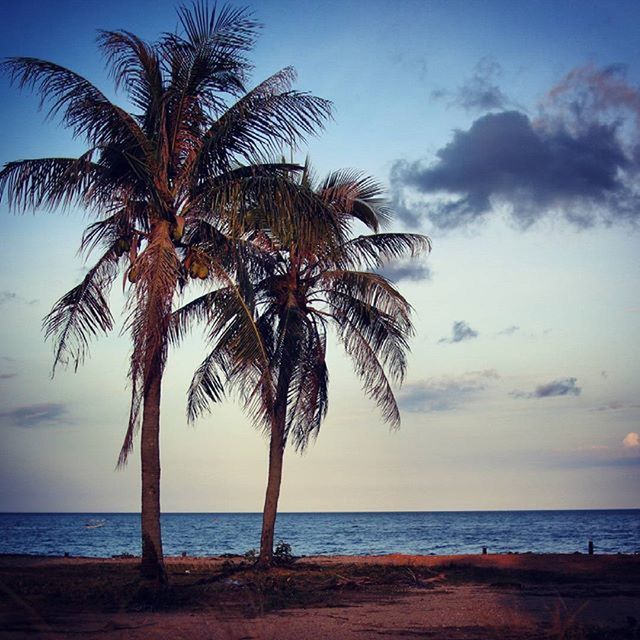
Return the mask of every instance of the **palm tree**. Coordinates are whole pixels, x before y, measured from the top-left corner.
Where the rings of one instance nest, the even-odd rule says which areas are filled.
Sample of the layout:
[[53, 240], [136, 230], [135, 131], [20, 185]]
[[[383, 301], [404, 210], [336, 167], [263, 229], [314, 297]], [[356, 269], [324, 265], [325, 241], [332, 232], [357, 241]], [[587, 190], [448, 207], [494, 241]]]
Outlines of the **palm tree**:
[[1, 66], [15, 84], [37, 91], [50, 116], [58, 116], [76, 138], [84, 139], [88, 150], [77, 158], [47, 158], [10, 161], [0, 172], [0, 194], [16, 209], [55, 209], [78, 205], [98, 218], [83, 234], [82, 249], [101, 253], [80, 284], [61, 297], [44, 321], [45, 336], [54, 340], [54, 364], [78, 366], [86, 357], [90, 340], [114, 326], [107, 298], [112, 283], [123, 269], [129, 282], [126, 322], [133, 344], [129, 374], [132, 392], [129, 422], [118, 465], [125, 464], [139, 426], [142, 469], [141, 490], [142, 575], [161, 582], [165, 581], [160, 525], [160, 466], [159, 443], [161, 385], [168, 350], [167, 331], [175, 299], [188, 281], [188, 276], [204, 279], [223, 269], [214, 248], [227, 255], [238, 222], [259, 204], [268, 217], [275, 212], [270, 205], [290, 167], [264, 161], [284, 145], [316, 132], [330, 114], [329, 102], [291, 89], [295, 72], [285, 68], [247, 92], [245, 87], [251, 67], [245, 55], [253, 47], [259, 26], [246, 9], [209, 8], [203, 3], [178, 9], [179, 29], [149, 44], [128, 31], [101, 31], [97, 39], [117, 88], [125, 91], [132, 113], [116, 105], [84, 77], [51, 62], [23, 57], [5, 59]]
[[[267, 567], [273, 563], [273, 542], [285, 447], [289, 440], [301, 452], [318, 433], [328, 405], [327, 329], [332, 326], [361, 379], [365, 391], [380, 407], [383, 419], [393, 427], [399, 427], [400, 417], [391, 384], [402, 380], [406, 369], [407, 339], [412, 333], [409, 304], [387, 279], [370, 269], [383, 266], [387, 261], [409, 254], [413, 256], [430, 248], [429, 238], [417, 234], [377, 233], [348, 239], [350, 222], [358, 219], [376, 232], [391, 213], [381, 198], [381, 189], [372, 179], [350, 171], [335, 172], [316, 187], [307, 170], [298, 183], [299, 195], [304, 195], [304, 202], [294, 200], [281, 204], [307, 219], [300, 207], [310, 206], [332, 210], [338, 222], [336, 234], [309, 237], [307, 226], [290, 213], [284, 216], [295, 223], [277, 234], [274, 230], [253, 232], [252, 241], [262, 252], [260, 276], [250, 289], [251, 297], [243, 300], [234, 286], [222, 287], [189, 303], [174, 315], [173, 336], [179, 338], [194, 317], [206, 320], [212, 349], [195, 374], [189, 390], [189, 417], [193, 419], [210, 406], [208, 402], [219, 400], [225, 379], [240, 395], [254, 422], [270, 434], [269, 465], [258, 566]], [[252, 340], [259, 341], [260, 349], [246, 352]]]

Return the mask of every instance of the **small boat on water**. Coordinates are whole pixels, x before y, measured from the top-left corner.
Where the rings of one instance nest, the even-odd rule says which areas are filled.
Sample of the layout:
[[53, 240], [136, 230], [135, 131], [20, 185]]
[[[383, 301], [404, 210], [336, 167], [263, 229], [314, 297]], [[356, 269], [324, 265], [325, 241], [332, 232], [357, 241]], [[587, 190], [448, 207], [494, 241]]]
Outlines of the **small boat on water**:
[[84, 525], [85, 528], [98, 528], [102, 527], [106, 524], [104, 520], [88, 520]]

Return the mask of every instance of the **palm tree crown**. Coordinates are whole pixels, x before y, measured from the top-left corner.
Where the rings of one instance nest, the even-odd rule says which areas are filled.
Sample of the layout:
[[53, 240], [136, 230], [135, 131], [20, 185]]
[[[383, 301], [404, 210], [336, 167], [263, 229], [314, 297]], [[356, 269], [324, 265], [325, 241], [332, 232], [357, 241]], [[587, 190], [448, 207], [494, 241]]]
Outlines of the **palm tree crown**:
[[[379, 233], [348, 238], [350, 224], [357, 218], [375, 232], [391, 213], [381, 198], [382, 190], [372, 179], [350, 171], [335, 172], [317, 186], [307, 170], [296, 185], [306, 201], [281, 203], [303, 215], [300, 207], [315, 202], [315, 206], [332, 210], [337, 221], [338, 236], [310, 237], [295, 223], [282, 233], [260, 230], [249, 236], [261, 253], [261, 269], [244, 299], [235, 286], [225, 286], [195, 300], [174, 314], [174, 337], [179, 337], [194, 316], [207, 321], [212, 350], [195, 374], [189, 392], [189, 415], [194, 418], [221, 396], [225, 381], [240, 394], [255, 423], [263, 426], [271, 438], [270, 468], [280, 468], [268, 483], [276, 485], [269, 515], [265, 506], [266, 538], [264, 529], [260, 558], [269, 563], [284, 447], [289, 440], [302, 451], [318, 433], [328, 405], [327, 331], [332, 326], [363, 383], [364, 390], [380, 407], [383, 419], [395, 428], [401, 421], [392, 386], [404, 378], [409, 338], [412, 333], [409, 304], [388, 280], [371, 269], [383, 266], [387, 261], [409, 254], [413, 256], [430, 248], [429, 238], [417, 234]], [[247, 348], [257, 340], [260, 349]]]

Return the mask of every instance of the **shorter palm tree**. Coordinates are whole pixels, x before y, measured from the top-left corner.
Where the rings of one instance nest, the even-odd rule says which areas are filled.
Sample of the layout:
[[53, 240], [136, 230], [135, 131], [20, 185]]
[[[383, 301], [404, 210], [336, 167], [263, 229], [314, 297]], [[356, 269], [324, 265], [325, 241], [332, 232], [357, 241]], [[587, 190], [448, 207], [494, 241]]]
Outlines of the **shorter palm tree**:
[[269, 465], [258, 566], [267, 567], [273, 563], [273, 544], [285, 446], [290, 441], [301, 452], [317, 435], [328, 408], [327, 330], [331, 326], [351, 359], [367, 393], [380, 407], [384, 421], [397, 428], [401, 418], [391, 385], [404, 379], [409, 336], [413, 335], [409, 304], [388, 280], [374, 270], [390, 260], [430, 250], [429, 238], [418, 234], [378, 233], [347, 239], [352, 221], [359, 220], [375, 232], [389, 218], [389, 210], [381, 198], [381, 188], [369, 177], [346, 171], [333, 173], [316, 187], [307, 168], [297, 183], [299, 197], [278, 205], [289, 209], [284, 217], [291, 221], [296, 219], [291, 210], [301, 206], [332, 211], [336, 221], [335, 233], [309, 233], [309, 211], [298, 211], [300, 224], [293, 224], [276, 234], [271, 230], [251, 232], [248, 239], [260, 255], [254, 281], [243, 289], [231, 283], [186, 305], [174, 315], [174, 336], [178, 338], [192, 317], [206, 320], [212, 349], [195, 374], [189, 390], [189, 417], [193, 419], [221, 397], [223, 378], [240, 395], [255, 424], [270, 434]]

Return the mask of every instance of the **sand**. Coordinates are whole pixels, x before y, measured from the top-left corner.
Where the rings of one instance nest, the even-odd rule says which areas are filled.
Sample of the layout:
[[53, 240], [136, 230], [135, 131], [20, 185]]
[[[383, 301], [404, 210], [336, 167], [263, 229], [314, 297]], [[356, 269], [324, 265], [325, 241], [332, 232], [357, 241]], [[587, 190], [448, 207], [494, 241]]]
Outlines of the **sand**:
[[241, 558], [168, 558], [171, 587], [160, 595], [150, 592], [137, 578], [136, 559], [91, 559], [0, 556], [0, 638], [167, 639], [257, 640], [402, 638], [459, 639], [541, 639], [640, 638], [640, 556], [608, 556], [512, 554], [477, 556], [429, 556], [331, 557], [306, 558], [268, 572], [255, 573]]

